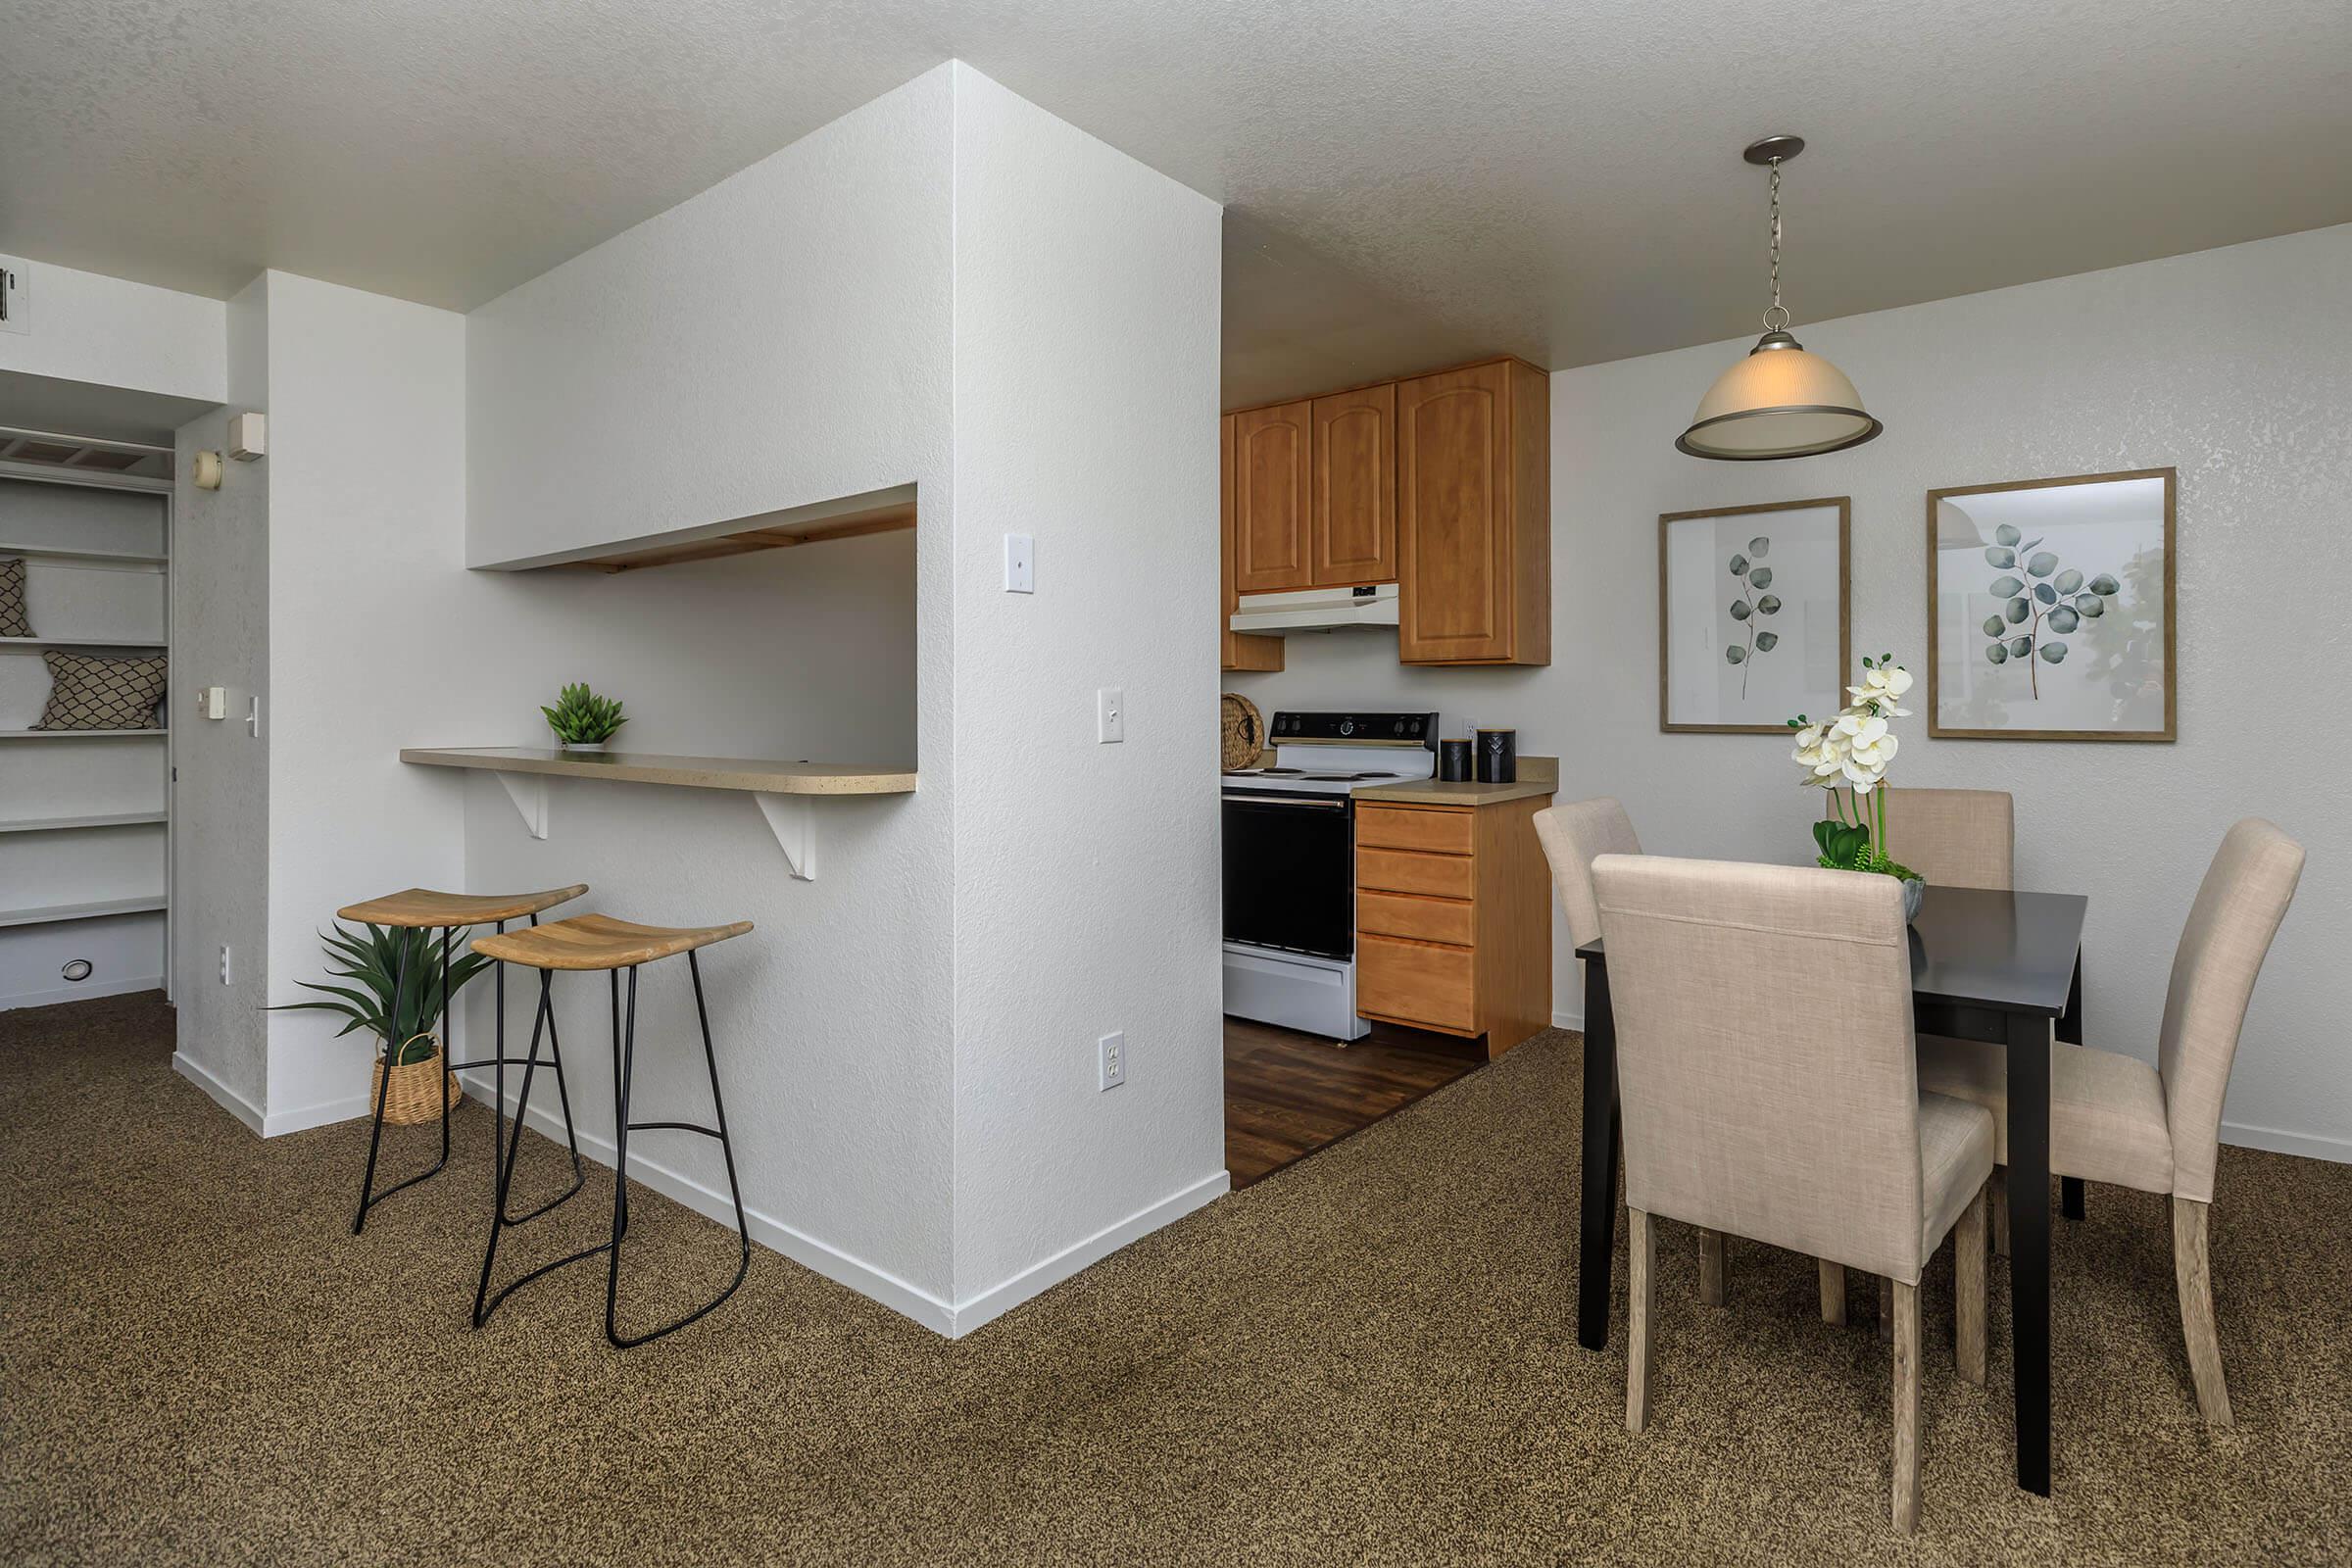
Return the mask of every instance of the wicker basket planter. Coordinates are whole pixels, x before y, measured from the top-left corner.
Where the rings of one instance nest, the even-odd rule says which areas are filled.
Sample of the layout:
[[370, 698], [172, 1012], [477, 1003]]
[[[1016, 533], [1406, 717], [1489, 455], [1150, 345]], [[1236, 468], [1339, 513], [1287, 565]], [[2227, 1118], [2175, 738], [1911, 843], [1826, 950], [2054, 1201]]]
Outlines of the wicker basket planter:
[[436, 1077], [446, 1077], [447, 1102], [453, 1109], [461, 1100], [461, 1086], [454, 1073], [443, 1072], [444, 1055], [435, 1037], [422, 1034], [412, 1039], [432, 1040], [434, 1049], [430, 1058], [385, 1068], [383, 1054], [377, 1057], [371, 1093], [371, 1112], [380, 1101], [384, 1122], [406, 1126], [439, 1119], [442, 1109], [442, 1087]]

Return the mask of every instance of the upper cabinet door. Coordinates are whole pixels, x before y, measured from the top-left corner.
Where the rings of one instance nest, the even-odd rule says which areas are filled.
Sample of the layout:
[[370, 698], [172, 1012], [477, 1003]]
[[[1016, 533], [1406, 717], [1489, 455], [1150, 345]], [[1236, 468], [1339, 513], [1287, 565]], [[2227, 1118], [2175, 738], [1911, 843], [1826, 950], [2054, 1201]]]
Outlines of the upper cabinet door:
[[1279, 671], [1284, 668], [1285, 645], [1282, 637], [1236, 633], [1230, 629], [1230, 617], [1238, 606], [1235, 579], [1235, 416], [1225, 415], [1219, 420], [1221, 562], [1219, 625], [1222, 667], [1226, 670]]
[[1388, 384], [1313, 399], [1310, 555], [1314, 586], [1359, 585], [1396, 581], [1397, 574], [1395, 515], [1396, 482], [1396, 384]]
[[1544, 374], [1516, 361], [1503, 361], [1413, 379], [1397, 385], [1400, 660], [1405, 662], [1545, 663], [1549, 659], [1548, 387]]
[[1311, 490], [1311, 403], [1304, 401], [1235, 415], [1235, 583], [1239, 593], [1301, 589], [1312, 585], [1309, 552]]

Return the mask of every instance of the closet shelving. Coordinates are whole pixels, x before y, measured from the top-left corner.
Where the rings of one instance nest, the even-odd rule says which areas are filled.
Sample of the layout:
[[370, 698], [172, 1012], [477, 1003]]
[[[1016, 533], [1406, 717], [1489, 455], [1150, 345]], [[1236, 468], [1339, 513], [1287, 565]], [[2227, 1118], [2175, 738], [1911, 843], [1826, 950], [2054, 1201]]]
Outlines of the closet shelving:
[[[49, 731], [29, 728], [39, 715], [43, 651], [137, 652], [169, 651], [171, 448], [0, 427], [0, 489], [14, 505], [0, 507], [0, 556], [24, 559], [35, 636], [0, 638], [0, 933], [32, 949], [0, 944], [0, 999], [55, 1000], [82, 989], [56, 990], [57, 950], [95, 960], [99, 975], [88, 995], [155, 983], [166, 970], [163, 935], [152, 917], [170, 906], [169, 732], [164, 728]], [[64, 503], [63, 491], [130, 493], [153, 507], [152, 523], [112, 503]], [[27, 928], [51, 928], [60, 935], [35, 939]], [[122, 579], [160, 579], [151, 590]]]

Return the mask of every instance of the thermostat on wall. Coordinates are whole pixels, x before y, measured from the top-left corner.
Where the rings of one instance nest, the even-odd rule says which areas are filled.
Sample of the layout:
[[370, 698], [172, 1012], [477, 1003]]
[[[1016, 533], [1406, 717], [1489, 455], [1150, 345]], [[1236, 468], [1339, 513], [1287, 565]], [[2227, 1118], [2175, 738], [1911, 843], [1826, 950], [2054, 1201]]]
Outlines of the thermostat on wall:
[[229, 422], [227, 437], [228, 454], [233, 460], [251, 462], [266, 454], [266, 417], [261, 412], [248, 412], [234, 416]]

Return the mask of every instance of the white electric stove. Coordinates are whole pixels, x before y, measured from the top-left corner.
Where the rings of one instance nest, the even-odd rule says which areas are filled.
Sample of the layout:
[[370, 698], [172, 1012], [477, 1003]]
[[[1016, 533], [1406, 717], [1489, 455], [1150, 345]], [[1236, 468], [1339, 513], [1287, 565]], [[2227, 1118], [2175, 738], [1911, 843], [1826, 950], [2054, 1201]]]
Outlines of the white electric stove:
[[1268, 727], [1274, 758], [1268, 765], [1223, 774], [1224, 1008], [1230, 1014], [1348, 1040], [1369, 1031], [1354, 1004], [1353, 792], [1363, 787], [1427, 779], [1436, 774], [1437, 713], [1287, 710], [1275, 713]]

